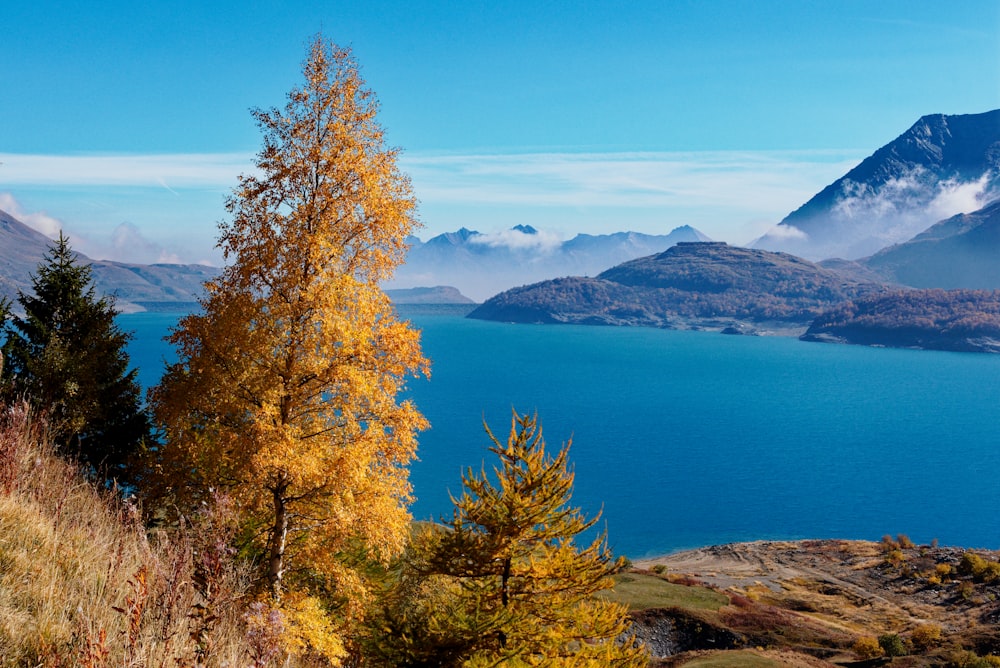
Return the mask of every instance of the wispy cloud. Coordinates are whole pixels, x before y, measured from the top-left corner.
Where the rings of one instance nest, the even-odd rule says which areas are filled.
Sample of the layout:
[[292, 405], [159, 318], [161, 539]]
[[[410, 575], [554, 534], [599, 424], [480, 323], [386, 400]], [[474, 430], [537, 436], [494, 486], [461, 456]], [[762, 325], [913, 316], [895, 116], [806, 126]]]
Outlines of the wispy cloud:
[[74, 229], [67, 228], [63, 221], [44, 212], [28, 212], [11, 193], [0, 192], [0, 209], [37, 231], [52, 239], [56, 239], [61, 231], [68, 237], [73, 248], [92, 259], [140, 263], [181, 263], [187, 261], [177, 253], [150, 239], [135, 225], [129, 222], [120, 223], [110, 231], [86, 234]]
[[808, 187], [813, 193], [817, 176], [840, 175], [863, 158], [858, 150], [834, 152], [710, 152], [688, 153], [556, 153], [493, 155], [404, 156], [402, 162], [411, 175], [422, 198], [444, 201], [561, 206], [571, 204], [610, 206], [642, 206], [711, 197], [718, 201], [742, 201], [746, 192], [765, 188], [771, 191], [786, 192]]
[[[709, 201], [716, 206], [746, 207], [762, 200], [799, 200], [803, 193], [815, 194], [817, 183], [825, 184], [859, 162], [860, 151], [766, 152], [732, 152], [530, 153], [518, 154], [403, 154], [400, 166], [411, 175], [420, 200], [443, 204], [488, 204], [531, 206], [598, 206], [603, 207], [696, 206]], [[135, 155], [40, 155], [0, 153], [0, 181], [7, 186], [140, 186], [164, 188], [172, 192], [182, 188], [235, 186], [239, 174], [253, 169], [253, 155], [241, 153]]]
[[110, 242], [102, 245], [91, 244], [91, 256], [97, 259], [105, 259], [141, 263], [180, 263], [184, 260], [178, 255], [166, 249], [161, 245], [145, 237], [139, 228], [131, 223], [126, 222], [118, 225], [111, 233]]
[[238, 174], [251, 170], [253, 155], [241, 153], [192, 154], [153, 154], [149, 155], [113, 154], [45, 155], [0, 153], [0, 182], [7, 186], [37, 185], [62, 186], [134, 186], [161, 187], [172, 191], [177, 188], [204, 187], [232, 187], [236, 182]]
[[855, 166], [865, 155], [858, 151], [766, 152], [736, 152], [650, 153], [542, 153], [499, 155], [404, 155], [402, 165], [412, 178], [417, 194], [426, 205], [496, 206], [518, 208], [600, 208], [627, 211], [637, 209], [660, 209], [666, 217], [679, 212], [711, 211], [720, 219], [727, 216], [743, 222], [754, 219], [766, 220], [771, 226], [822, 188]]
[[[663, 232], [666, 225], [693, 224], [712, 237], [740, 244], [759, 235], [864, 158], [862, 150], [833, 151], [599, 152], [472, 153], [462, 154], [404, 153], [399, 164], [412, 178], [428, 234], [436, 234], [465, 225], [497, 230], [522, 222], [569, 236], [578, 232], [602, 233], [624, 230]], [[0, 153], [0, 184], [11, 191], [37, 189], [68, 193], [57, 216], [71, 227], [80, 227], [73, 216], [90, 207], [83, 199], [125, 201], [112, 194], [130, 190], [150, 193], [150, 197], [129, 196], [129, 208], [116, 207], [112, 222], [135, 221], [137, 229], [148, 236], [162, 236], [164, 229], [190, 229], [190, 220], [219, 220], [221, 199], [211, 199], [213, 210], [193, 211], [193, 191], [224, 191], [235, 186], [239, 174], [253, 170], [253, 154], [241, 153], [134, 155], [37, 155]], [[178, 203], [176, 223], [165, 220], [175, 209], [152, 194], [171, 192]], [[494, 239], [498, 244], [549, 243], [548, 237]], [[211, 247], [210, 232], [190, 232], [205, 248]], [[79, 204], [76, 213], [65, 203], [72, 199]], [[158, 221], [159, 231], [150, 230], [153, 219]]]

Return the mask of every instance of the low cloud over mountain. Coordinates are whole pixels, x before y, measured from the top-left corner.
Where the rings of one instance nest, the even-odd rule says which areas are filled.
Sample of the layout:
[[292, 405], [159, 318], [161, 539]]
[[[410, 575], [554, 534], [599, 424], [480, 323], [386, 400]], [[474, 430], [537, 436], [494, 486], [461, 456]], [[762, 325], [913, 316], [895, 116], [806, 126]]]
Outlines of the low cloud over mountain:
[[632, 259], [661, 252], [681, 241], [707, 241], [707, 237], [689, 226], [678, 227], [666, 235], [652, 235], [630, 232], [601, 235], [581, 234], [567, 241], [561, 241], [553, 235], [539, 231], [530, 226], [519, 225], [499, 233], [485, 234], [464, 228], [454, 232], [436, 236], [423, 243], [415, 237], [410, 239], [411, 247], [406, 260], [387, 287], [400, 288], [435, 285], [453, 285], [478, 302], [512, 287], [566, 275], [594, 275], [613, 265]]
[[940, 222], [908, 241], [882, 250], [860, 263], [891, 281], [912, 287], [925, 288], [943, 288], [1000, 289], [1000, 199], [984, 208], [967, 214], [959, 214]]
[[[99, 294], [108, 294], [117, 296], [117, 306], [122, 310], [140, 310], [146, 305], [190, 304], [201, 296], [203, 282], [215, 276], [219, 270], [205, 265], [175, 264], [135, 264], [92, 260], [82, 253], [78, 253], [81, 262], [91, 263], [95, 288]], [[31, 293], [30, 275], [34, 274], [52, 242], [50, 238], [0, 209], [0, 296], [15, 300], [19, 292]]]
[[950, 116], [941, 114], [925, 116], [907, 131], [820, 192], [752, 245], [757, 248], [785, 251], [811, 259], [838, 257], [853, 259], [869, 255], [889, 245], [904, 242], [936, 222], [956, 214], [974, 211], [1000, 197], [1000, 109], [980, 114]]

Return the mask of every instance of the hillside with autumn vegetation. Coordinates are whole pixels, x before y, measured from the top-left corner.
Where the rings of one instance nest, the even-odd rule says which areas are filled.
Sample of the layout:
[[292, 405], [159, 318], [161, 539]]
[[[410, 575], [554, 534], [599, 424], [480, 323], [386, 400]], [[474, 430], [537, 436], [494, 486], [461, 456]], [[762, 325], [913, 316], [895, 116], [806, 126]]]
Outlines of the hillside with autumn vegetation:
[[891, 292], [845, 302], [817, 317], [802, 338], [807, 341], [830, 342], [968, 352], [1000, 352], [1000, 291], [929, 289]]
[[720, 329], [737, 324], [799, 327], [800, 332], [820, 313], [838, 303], [885, 289], [882, 284], [862, 280], [788, 254], [735, 247], [720, 242], [680, 243], [662, 253], [620, 264], [594, 277], [569, 277], [509, 290], [490, 299], [468, 316], [474, 318], [512, 322], [651, 326], [678, 329], [699, 328]]

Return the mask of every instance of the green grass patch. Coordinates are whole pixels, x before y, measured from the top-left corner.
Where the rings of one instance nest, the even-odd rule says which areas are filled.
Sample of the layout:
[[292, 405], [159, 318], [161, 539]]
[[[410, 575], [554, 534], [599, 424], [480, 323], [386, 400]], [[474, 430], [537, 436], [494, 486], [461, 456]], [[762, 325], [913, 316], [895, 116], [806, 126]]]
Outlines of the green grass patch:
[[682, 665], [686, 668], [779, 668], [782, 664], [773, 660], [760, 656], [751, 652], [741, 651], [726, 651], [695, 659]]
[[677, 585], [655, 576], [636, 573], [622, 573], [615, 576], [615, 587], [601, 594], [603, 598], [625, 604], [632, 610], [675, 607], [686, 609], [716, 610], [729, 603], [728, 597], [716, 591], [704, 587]]

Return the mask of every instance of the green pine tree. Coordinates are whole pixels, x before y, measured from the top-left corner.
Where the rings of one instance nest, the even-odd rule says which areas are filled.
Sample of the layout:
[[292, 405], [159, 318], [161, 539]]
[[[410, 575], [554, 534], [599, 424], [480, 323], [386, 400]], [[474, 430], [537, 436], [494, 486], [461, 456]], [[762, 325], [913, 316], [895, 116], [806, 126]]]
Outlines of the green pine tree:
[[31, 279], [34, 295], [20, 293], [17, 301], [24, 313], [23, 317], [12, 315], [5, 323], [3, 387], [8, 400], [23, 396], [38, 410], [46, 415], [55, 442], [64, 454], [76, 457], [103, 477], [121, 479], [127, 477], [129, 460], [150, 433], [149, 421], [141, 402], [141, 392], [135, 369], [129, 370], [129, 358], [124, 346], [132, 336], [116, 326], [113, 299], [95, 296], [90, 265], [79, 263], [66, 238], [61, 233]]
[[493, 453], [501, 460], [491, 473], [467, 471], [463, 477], [465, 492], [455, 500], [454, 516], [441, 527], [425, 527], [414, 536], [409, 552], [375, 614], [367, 641], [376, 665], [457, 667], [510, 666], [640, 667], [648, 665], [648, 654], [630, 635], [626, 607], [600, 598], [599, 593], [613, 586], [612, 575], [624, 565], [613, 557], [602, 534], [587, 545], [577, 545], [574, 540], [596, 523], [570, 504], [574, 476], [568, 465], [569, 443], [553, 456], [548, 454], [537, 418], [515, 413], [506, 445], [486, 429]]

